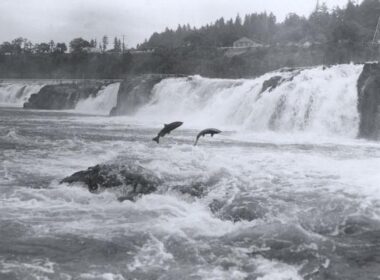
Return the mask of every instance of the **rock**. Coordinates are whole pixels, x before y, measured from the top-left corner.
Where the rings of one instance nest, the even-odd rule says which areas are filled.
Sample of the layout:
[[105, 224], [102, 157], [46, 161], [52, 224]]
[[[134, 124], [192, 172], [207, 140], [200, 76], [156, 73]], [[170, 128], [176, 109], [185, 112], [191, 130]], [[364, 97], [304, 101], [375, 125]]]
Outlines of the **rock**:
[[283, 70], [283, 69], [279, 72], [291, 72], [291, 74], [289, 77], [275, 76], [272, 77], [268, 80], [264, 81], [262, 88], [256, 99], [257, 100], [261, 98], [264, 92], [268, 91], [271, 92], [285, 82], [289, 82], [293, 80], [295, 76], [299, 74], [300, 73], [300, 69], [291, 69]]
[[277, 87], [280, 83], [282, 79], [282, 77], [280, 76], [275, 76], [265, 81], [263, 84], [262, 88], [260, 92], [260, 94], [268, 90], [269, 88], [269, 92], [270, 92]]
[[380, 63], [367, 63], [364, 67], [362, 72], [358, 80], [357, 86], [358, 94], [358, 109], [360, 116], [359, 132], [358, 137], [376, 140], [380, 139]]
[[134, 113], [142, 106], [150, 101], [152, 94], [152, 90], [157, 83], [166, 78], [173, 77], [181, 77], [177, 75], [149, 74], [145, 75], [133, 76], [126, 79], [121, 82], [118, 94], [116, 107], [113, 108], [110, 114], [111, 116], [126, 115], [130, 115]]
[[102, 87], [107, 85], [105, 82], [97, 81], [84, 81], [86, 82], [70, 83], [59, 84], [51, 85], [47, 85], [41, 88], [41, 89], [38, 93], [32, 94], [28, 101], [22, 106], [27, 109], [63, 110], [74, 109], [77, 103], [81, 99], [85, 99], [91, 96], [95, 96]]
[[189, 185], [180, 185], [173, 187], [173, 190], [177, 191], [182, 194], [188, 195], [192, 197], [200, 198], [204, 196], [206, 191], [205, 188], [207, 187], [201, 182], [194, 182]]
[[60, 183], [66, 183], [71, 184], [80, 182], [85, 184], [88, 188], [90, 192], [98, 193], [106, 189], [115, 189], [119, 195], [119, 201], [128, 200], [134, 200], [137, 196], [142, 195], [149, 194], [156, 191], [158, 186], [161, 182], [156, 176], [141, 166], [136, 165], [102, 164], [91, 167], [86, 170], [77, 172], [68, 177], [64, 178]]

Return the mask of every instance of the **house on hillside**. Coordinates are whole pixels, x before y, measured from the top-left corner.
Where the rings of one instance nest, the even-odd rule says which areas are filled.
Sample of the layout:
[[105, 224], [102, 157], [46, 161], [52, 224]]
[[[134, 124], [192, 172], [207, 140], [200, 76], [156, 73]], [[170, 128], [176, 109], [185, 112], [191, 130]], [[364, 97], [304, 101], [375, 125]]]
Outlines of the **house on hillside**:
[[217, 49], [225, 50], [225, 56], [230, 57], [242, 55], [246, 53], [253, 52], [260, 48], [269, 47], [262, 44], [260, 43], [252, 40], [246, 37], [243, 37], [238, 40], [234, 42], [232, 47], [221, 47]]
[[152, 49], [140, 50], [133, 49], [129, 49], [128, 52], [131, 54], [147, 54], [152, 53], [156, 50]]
[[102, 50], [100, 48], [92, 47], [87, 47], [83, 48], [83, 51], [89, 53], [102, 53]]
[[263, 44], [256, 42], [246, 37], [242, 37], [233, 43], [233, 48], [250, 48], [263, 47]]

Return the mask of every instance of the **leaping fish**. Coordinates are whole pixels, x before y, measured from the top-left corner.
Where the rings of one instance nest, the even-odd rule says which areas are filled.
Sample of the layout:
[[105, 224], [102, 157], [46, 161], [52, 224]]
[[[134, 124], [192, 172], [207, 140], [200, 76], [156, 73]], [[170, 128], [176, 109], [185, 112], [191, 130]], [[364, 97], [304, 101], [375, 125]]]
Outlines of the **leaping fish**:
[[158, 143], [159, 143], [159, 139], [160, 137], [164, 137], [166, 134], [170, 134], [171, 131], [177, 128], [183, 124], [183, 122], [176, 121], [178, 122], [173, 122], [169, 124], [164, 124], [164, 128], [160, 131], [156, 137], [152, 139], [154, 141]]
[[194, 146], [196, 146], [200, 137], [202, 136], [203, 137], [208, 134], [210, 134], [212, 138], [214, 134], [218, 134], [222, 132], [222, 131], [219, 130], [214, 128], [207, 128], [209, 129], [205, 129], [198, 133], [197, 137], [196, 138], [196, 142], [195, 140]]

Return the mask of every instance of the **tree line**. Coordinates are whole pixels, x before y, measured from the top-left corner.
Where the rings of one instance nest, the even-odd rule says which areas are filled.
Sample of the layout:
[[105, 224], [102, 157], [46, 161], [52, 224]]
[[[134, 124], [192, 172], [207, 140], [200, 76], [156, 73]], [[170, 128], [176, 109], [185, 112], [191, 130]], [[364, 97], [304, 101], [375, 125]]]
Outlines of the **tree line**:
[[308, 41], [312, 43], [325, 44], [329, 44], [343, 42], [354, 44], [368, 44], [372, 39], [380, 14], [380, 1], [376, 0], [365, 0], [359, 4], [349, 0], [345, 8], [341, 8], [337, 7], [329, 10], [325, 3], [317, 4], [313, 12], [309, 17], [305, 17], [292, 13], [287, 16], [283, 22], [277, 22], [275, 15], [271, 13], [256, 13], [245, 15], [243, 19], [239, 14], [235, 19], [225, 20], [223, 17], [217, 20], [213, 24], [209, 24], [200, 28], [192, 28], [188, 25], [179, 25], [177, 29], [173, 30], [168, 28], [162, 33], [155, 33], [146, 41], [139, 46], [140, 49], [153, 49], [163, 47], [171, 48], [191, 45], [207, 47], [215, 47], [232, 46], [233, 42], [242, 37], [247, 37], [262, 43], [270, 45], [279, 44], [286, 44], [292, 42], [304, 42]]
[[[371, 44], [380, 13], [380, 0], [365, 0], [359, 3], [349, 0], [344, 8], [337, 7], [329, 10], [325, 4], [316, 5], [314, 11], [307, 17], [289, 14], [282, 23], [271, 13], [258, 13], [248, 14], [243, 17], [239, 15], [232, 19], [220, 18], [213, 23], [196, 29], [188, 25], [179, 25], [175, 30], [167, 28], [162, 33], [154, 33], [149, 39], [137, 46], [139, 52], [127, 50], [123, 40], [115, 37], [111, 44], [105, 35], [99, 43], [96, 39], [87, 40], [80, 38], [73, 39], [67, 47], [65, 43], [48, 42], [33, 44], [28, 39], [20, 38], [0, 44], [0, 78], [122, 78], [126, 76], [144, 73], [195, 74], [212, 77], [230, 78], [255, 76], [285, 66], [309, 66], [319, 64], [327, 64], [361, 62], [371, 59], [378, 59], [380, 53], [378, 41], [375, 37], [375, 44]], [[247, 37], [266, 46], [237, 56], [227, 56], [222, 47], [228, 47], [241, 37]], [[305, 49], [298, 46], [308, 42], [312, 47]], [[96, 49], [95, 53], [90, 51], [91, 48]]]
[[65, 54], [69, 49], [71, 53], [79, 53], [88, 51], [88, 48], [96, 49], [104, 53], [105, 51], [114, 52], [121, 52], [126, 49], [125, 44], [117, 37], [114, 38], [113, 45], [112, 49], [108, 50], [109, 45], [109, 41], [108, 36], [102, 36], [102, 41], [98, 43], [96, 39], [86, 40], [82, 38], [76, 38], [70, 41], [68, 50], [67, 44], [63, 42], [59, 42], [55, 43], [52, 39], [48, 42], [44, 42], [33, 44], [29, 39], [20, 37], [15, 39], [10, 42], [7, 41], [0, 44], [0, 55], [10, 55], [33, 54]]

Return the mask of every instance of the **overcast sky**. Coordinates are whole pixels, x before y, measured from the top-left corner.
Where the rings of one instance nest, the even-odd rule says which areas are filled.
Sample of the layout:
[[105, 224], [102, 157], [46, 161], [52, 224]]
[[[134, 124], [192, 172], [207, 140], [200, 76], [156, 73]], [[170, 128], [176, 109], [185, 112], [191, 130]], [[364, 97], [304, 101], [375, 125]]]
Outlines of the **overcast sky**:
[[[268, 11], [274, 13], [279, 21], [283, 20], [287, 14], [292, 12], [301, 15], [309, 15], [314, 8], [317, 0], [0, 0], [0, 42], [12, 40], [17, 37], [25, 37], [34, 42], [48, 41], [52, 39], [56, 42], [62, 41], [67, 42], [76, 37], [82, 37], [86, 39], [97, 38], [99, 42], [101, 38], [105, 34], [111, 37], [125, 35], [127, 46], [132, 47], [149, 37], [154, 32], [162, 31], [165, 27], [176, 28], [178, 24], [189, 24], [193, 26], [200, 26], [214, 21], [222, 16], [226, 19], [235, 17], [238, 13], [242, 16], [249, 13]], [[345, 6], [348, 0], [326, 0], [326, 4], [331, 8], [337, 6]]]

